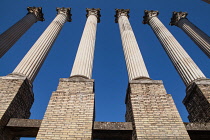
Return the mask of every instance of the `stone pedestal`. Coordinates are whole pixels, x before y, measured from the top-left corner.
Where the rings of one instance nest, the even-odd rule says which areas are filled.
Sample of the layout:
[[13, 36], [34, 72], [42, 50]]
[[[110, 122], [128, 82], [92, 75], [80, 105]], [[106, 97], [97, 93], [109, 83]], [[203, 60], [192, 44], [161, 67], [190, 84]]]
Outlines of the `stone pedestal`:
[[210, 122], [210, 79], [205, 79], [207, 80], [200, 80], [196, 81], [189, 86], [187, 87], [186, 92], [186, 96], [183, 101], [183, 103], [188, 111], [189, 113], [189, 114], [188, 118], [190, 122], [198, 122], [202, 123], [206, 122]]
[[183, 123], [175, 105], [172, 98], [170, 94], [167, 94], [163, 85], [162, 81], [146, 80], [134, 80], [129, 83], [127, 91], [126, 104], [126, 121], [133, 122], [133, 131], [132, 140], [149, 139], [190, 139]]
[[11, 118], [23, 118], [28, 119], [30, 116], [30, 109], [34, 101], [34, 98], [32, 90], [32, 86], [28, 80], [24, 77], [15, 77], [12, 75], [7, 75], [9, 76], [1, 77], [0, 78], [0, 139], [3, 140], [13, 140], [14, 136], [9, 132], [5, 130], [5, 127], [10, 119]]
[[16, 43], [19, 39], [34, 23], [38, 21], [44, 21], [42, 10], [42, 8], [40, 7], [28, 7], [27, 10], [28, 10], [28, 14], [15, 24], [7, 30], [0, 35], [0, 58]]
[[149, 24], [158, 38], [168, 55], [177, 71], [185, 84], [187, 88], [187, 91], [186, 96], [183, 102], [185, 105], [190, 115], [188, 117], [191, 122], [208, 122], [210, 121], [209, 104], [209, 94], [210, 96], [209, 88], [208, 84], [201, 85], [197, 84], [195, 84], [199, 81], [209, 81], [202, 72], [199, 68], [190, 57], [187, 53], [173, 36], [162, 23], [157, 17], [158, 13], [158, 11], [147, 11], [146, 9], [143, 23], [148, 24]]
[[92, 132], [94, 117], [94, 80], [90, 79], [86, 79], [81, 77], [74, 77], [70, 78], [61, 78], [57, 90], [53, 92], [45, 114], [39, 131], [37, 136], [37, 140], [56, 139], [65, 139], [74, 140], [78, 139], [83, 140], [92, 140]]
[[92, 70], [93, 58], [95, 44], [96, 28], [97, 22], [99, 22], [100, 13], [100, 9], [90, 9], [86, 8], [87, 16], [88, 17], [82, 37], [80, 43], [77, 54], [75, 59], [70, 78], [64, 78], [60, 80], [57, 90], [53, 92], [49, 103], [43, 120], [39, 131], [37, 136], [37, 140], [50, 139], [66, 139], [73, 140], [77, 139], [84, 140], [92, 140], [92, 132], [94, 117], [94, 80], [90, 79], [92, 74]]
[[12, 140], [13, 135], [3, 130], [10, 118], [29, 118], [30, 114], [30, 109], [33, 103], [34, 99], [32, 89], [32, 83], [36, 76], [52, 46], [63, 25], [66, 21], [70, 21], [70, 8], [57, 8], [58, 14], [51, 24], [48, 27], [40, 37], [34, 45], [22, 60], [13, 72], [13, 73], [7, 76], [0, 78], [0, 119], [1, 117], [0, 124], [0, 140]]

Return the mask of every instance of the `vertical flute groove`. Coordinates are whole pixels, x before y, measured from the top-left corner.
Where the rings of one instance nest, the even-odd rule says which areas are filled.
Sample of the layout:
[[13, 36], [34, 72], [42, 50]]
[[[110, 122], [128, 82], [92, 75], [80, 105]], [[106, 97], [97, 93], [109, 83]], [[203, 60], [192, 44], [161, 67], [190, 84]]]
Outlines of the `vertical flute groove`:
[[42, 9], [41, 7], [28, 7], [28, 11], [30, 12], [19, 21], [7, 30], [0, 35], [0, 58], [16, 43], [19, 39], [34, 23], [38, 21], [42, 21], [44, 20], [43, 16]]
[[47, 28], [42, 34], [32, 47], [25, 56], [16, 68], [14, 69], [13, 74], [25, 75], [31, 82], [33, 82], [41, 67], [45, 60], [55, 41], [64, 24], [68, 19], [69, 11], [70, 13], [70, 8], [57, 8], [59, 9], [58, 12], [60, 12], [50, 24]]
[[96, 35], [97, 23], [99, 19], [97, 18], [100, 17], [100, 9], [87, 9], [87, 19], [82, 36], [80, 42], [78, 49], [73, 66], [70, 76], [78, 76], [87, 77], [85, 78], [91, 79], [92, 75], [93, 64], [95, 45]]
[[174, 25], [182, 29], [201, 50], [210, 58], [210, 37], [197, 27], [186, 18], [188, 14], [187, 12], [173, 12], [170, 24], [172, 26]]
[[116, 19], [115, 22], [116, 20], [119, 24], [119, 26], [121, 37], [124, 55], [126, 63], [126, 65], [128, 73], [129, 80], [133, 80], [141, 78], [149, 78], [149, 75], [147, 70], [142, 56], [137, 42], [134, 34], [132, 28], [128, 19], [128, 11], [123, 9], [116, 9], [116, 16], [115, 14]]
[[185, 19], [181, 19], [178, 23], [177, 26], [181, 28], [195, 43], [210, 59], [210, 37], [203, 32], [189, 21], [190, 20]]
[[157, 11], [147, 11], [145, 12], [144, 21], [145, 25], [146, 23], [150, 25], [156, 35], [163, 47], [173, 64], [179, 74], [186, 86], [187, 86], [194, 81], [198, 79], [203, 79], [207, 78], [205, 76], [199, 68], [194, 62], [191, 58], [178, 42], [174, 37], [167, 29], [157, 17], [157, 15], [153, 15], [151, 16], [150, 14], [155, 12]]

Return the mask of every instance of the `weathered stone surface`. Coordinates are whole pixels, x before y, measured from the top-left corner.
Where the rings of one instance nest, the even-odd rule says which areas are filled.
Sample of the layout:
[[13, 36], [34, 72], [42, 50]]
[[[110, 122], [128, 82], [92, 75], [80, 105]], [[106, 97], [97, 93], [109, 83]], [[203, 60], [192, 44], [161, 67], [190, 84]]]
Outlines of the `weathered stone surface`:
[[171, 95], [167, 94], [163, 85], [161, 81], [145, 80], [134, 80], [129, 83], [127, 92], [126, 105], [126, 122], [132, 122], [134, 131], [133, 130], [132, 140], [143, 139], [189, 139], [189, 137], [180, 116], [174, 103]]
[[[119, 140], [117, 139], [124, 140], [131, 140], [132, 138], [132, 130], [133, 132], [132, 122], [94, 122], [93, 129], [92, 133], [93, 139], [98, 139], [115, 140]], [[11, 118], [8, 123], [6, 127], [7, 132], [9, 132], [8, 134], [20, 137], [36, 137], [37, 134], [42, 121], [43, 120], [25, 119]], [[210, 123], [187, 123], [185, 122], [184, 124], [191, 139], [192, 140], [207, 140], [210, 136]]]
[[13, 73], [16, 74], [21, 74], [26, 76], [31, 82], [31, 84], [34, 80], [46, 58], [53, 45], [63, 26], [66, 21], [70, 21], [70, 8], [66, 8], [64, 11], [65, 8], [57, 8], [58, 13], [56, 17], [55, 18], [46, 29], [35, 43], [21, 61], [18, 65], [14, 70]]
[[79, 77], [73, 77], [71, 78], [62, 78], [60, 81], [56, 92], [53, 92], [45, 114], [39, 131], [37, 136], [37, 140], [48, 139], [65, 139], [74, 140], [78, 139], [87, 140], [92, 140], [92, 132], [94, 117], [94, 83], [92, 79], [87, 79]]
[[98, 8], [94, 9], [96, 8], [86, 8], [86, 12], [87, 12], [86, 16], [87, 18], [91, 15], [93, 15], [97, 17], [97, 22], [100, 23], [100, 16], [101, 18], [100, 10], [102, 9]]
[[186, 86], [190, 85], [192, 82], [198, 79], [206, 79], [205, 75], [203, 73], [191, 58], [179, 43], [175, 38], [168, 30], [158, 18], [158, 11], [151, 11], [145, 10], [145, 14], [143, 23], [145, 24], [149, 24], [165, 50], [171, 61], [179, 74], [183, 81]]
[[[133, 130], [132, 126], [132, 122], [94, 122], [93, 134], [93, 138], [96, 139], [117, 140], [131, 140], [132, 138], [132, 130]], [[184, 123], [191, 140], [208, 140], [210, 136], [210, 123]]]
[[42, 120], [27, 119], [11, 118], [8, 123], [6, 127], [6, 130], [11, 134], [17, 137], [36, 137], [37, 134]]
[[207, 80], [200, 80], [196, 81], [189, 86], [186, 90], [186, 96], [183, 101], [183, 103], [188, 111], [189, 113], [188, 120], [189, 118], [190, 122], [202, 122], [200, 123], [210, 122], [210, 79], [205, 79]]
[[94, 122], [93, 133], [93, 139], [100, 139], [119, 140], [117, 139], [123, 140], [127, 140], [131, 139], [133, 127], [132, 129], [132, 123], [130, 122]]
[[191, 139], [192, 140], [209, 140], [210, 136], [210, 123], [184, 123], [189, 135]]
[[123, 49], [127, 69], [129, 80], [133, 80], [143, 78], [148, 78], [149, 80], [149, 75], [146, 68], [144, 61], [142, 56], [137, 42], [134, 34], [132, 28], [128, 19], [129, 15], [128, 16], [129, 10], [127, 9], [116, 9], [116, 13], [115, 18], [116, 16], [117, 23], [119, 23], [119, 26], [121, 37]]
[[95, 44], [96, 36], [97, 22], [101, 21], [100, 20], [100, 9], [88, 9], [88, 8], [86, 9], [87, 13], [87, 19], [83, 32], [78, 49], [70, 76], [81, 76], [91, 79], [92, 75], [93, 62], [94, 56]]
[[38, 127], [36, 128], [40, 127], [41, 123], [41, 120], [31, 119], [23, 119], [15, 118], [11, 118], [8, 123], [7, 126], [8, 127]]
[[29, 118], [30, 114], [30, 109], [33, 103], [34, 99], [33, 93], [32, 90], [32, 86], [26, 78], [21, 78], [5, 76], [6, 77], [0, 77], [0, 139], [3, 140], [10, 140], [15, 136], [13, 136], [9, 133], [7, 131], [5, 128], [5, 127], [10, 119], [11, 118]]
[[118, 23], [119, 19], [119, 17], [124, 16], [126, 16], [128, 19], [130, 16], [129, 17], [130, 9], [115, 9], [116, 14], [115, 15], [115, 23]]
[[96, 130], [133, 130], [132, 125], [132, 123], [130, 122], [94, 122], [94, 126], [93, 129]]
[[185, 122], [184, 124], [186, 128], [188, 131], [192, 130], [196, 131], [194, 130], [206, 131], [204, 130], [210, 131], [210, 123], [187, 123]]

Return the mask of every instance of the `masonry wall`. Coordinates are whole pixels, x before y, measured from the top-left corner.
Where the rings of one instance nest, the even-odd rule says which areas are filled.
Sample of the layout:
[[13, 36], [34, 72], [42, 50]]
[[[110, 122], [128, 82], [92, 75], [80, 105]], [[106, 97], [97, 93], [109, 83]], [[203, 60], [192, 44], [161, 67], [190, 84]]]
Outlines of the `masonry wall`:
[[5, 128], [10, 118], [24, 118], [26, 119], [30, 117], [30, 109], [33, 103], [34, 99], [34, 98], [31, 85], [26, 78], [16, 78], [8, 76], [4, 76], [6, 77], [0, 77], [0, 140], [10, 140], [14, 138], [13, 134], [10, 132], [8, 132]]
[[188, 118], [190, 122], [202, 122], [200, 123], [210, 122], [210, 80], [208, 79], [204, 80], [202, 80], [192, 83], [192, 85], [187, 88], [185, 100], [184, 98], [183, 102], [185, 106], [188, 111], [189, 115]]
[[134, 80], [129, 83], [127, 94], [126, 103], [127, 108], [126, 113], [126, 122], [133, 122], [133, 129], [134, 129], [133, 133], [132, 140], [147, 139], [190, 139], [183, 123], [175, 105], [171, 96], [171, 95], [167, 94], [163, 85], [162, 81], [146, 80]]
[[53, 139], [66, 140], [64, 139], [73, 140], [92, 140], [92, 132], [94, 117], [94, 81], [89, 79], [85, 79], [80, 77], [73, 77], [71, 78], [65, 78], [61, 79], [58, 86], [57, 91], [53, 92], [45, 114], [39, 131], [37, 136], [37, 140], [49, 139]]

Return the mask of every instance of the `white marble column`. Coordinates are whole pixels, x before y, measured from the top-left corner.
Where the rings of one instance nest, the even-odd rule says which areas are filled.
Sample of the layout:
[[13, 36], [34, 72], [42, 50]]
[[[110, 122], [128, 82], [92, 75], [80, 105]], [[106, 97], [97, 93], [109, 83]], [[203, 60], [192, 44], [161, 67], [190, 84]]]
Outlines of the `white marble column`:
[[42, 34], [32, 47], [25, 56], [19, 64], [15, 69], [12, 74], [23, 75], [27, 77], [31, 82], [31, 84], [34, 80], [41, 67], [45, 60], [49, 52], [59, 33], [63, 26], [66, 21], [71, 21], [71, 19], [70, 8], [57, 8], [58, 13], [56, 17]]
[[121, 36], [122, 43], [124, 54], [125, 59], [128, 73], [128, 76], [130, 81], [133, 80], [145, 78], [149, 78], [149, 75], [147, 70], [143, 59], [137, 42], [134, 34], [132, 28], [128, 19], [129, 15], [129, 9], [116, 9], [116, 13], [115, 18], [116, 16], [115, 22], [118, 23], [119, 23], [119, 27]]
[[187, 14], [186, 12], [173, 12], [173, 14], [171, 20], [170, 25], [175, 25], [183, 30], [195, 43], [210, 59], [210, 37], [202, 31], [192, 23], [186, 18]]
[[28, 10], [28, 14], [15, 24], [7, 30], [0, 35], [0, 58], [15, 44], [18, 40], [33, 24], [38, 21], [42, 21], [44, 20], [43, 16], [42, 9], [41, 7], [28, 7], [27, 10]]
[[145, 24], [149, 24], [153, 30], [163, 47], [167, 53], [177, 71], [184, 82], [186, 86], [187, 86], [194, 81], [199, 79], [203, 79], [207, 78], [205, 76], [199, 68], [194, 62], [191, 58], [183, 48], [174, 37], [162, 23], [157, 17], [158, 13], [158, 11], [149, 11], [145, 10], [145, 14], [143, 23]]
[[100, 9], [90, 9], [88, 8], [86, 9], [87, 13], [87, 19], [82, 36], [80, 42], [76, 56], [73, 67], [71, 73], [70, 77], [77, 76], [85, 77], [86, 78], [91, 79], [92, 75], [92, 73], [94, 54], [95, 44], [96, 36], [97, 22], [100, 22]]

